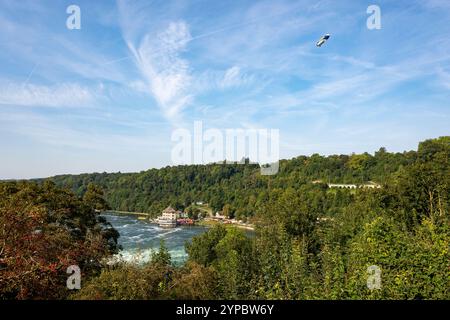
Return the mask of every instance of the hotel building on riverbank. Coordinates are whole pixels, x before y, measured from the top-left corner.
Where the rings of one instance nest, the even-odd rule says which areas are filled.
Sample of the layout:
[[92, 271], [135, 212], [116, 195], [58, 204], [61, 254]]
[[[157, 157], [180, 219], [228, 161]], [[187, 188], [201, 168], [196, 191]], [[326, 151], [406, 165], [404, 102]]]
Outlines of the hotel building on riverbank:
[[181, 212], [174, 209], [170, 206], [163, 210], [162, 215], [158, 217], [157, 221], [159, 226], [164, 227], [176, 227], [177, 225], [177, 219], [181, 216]]

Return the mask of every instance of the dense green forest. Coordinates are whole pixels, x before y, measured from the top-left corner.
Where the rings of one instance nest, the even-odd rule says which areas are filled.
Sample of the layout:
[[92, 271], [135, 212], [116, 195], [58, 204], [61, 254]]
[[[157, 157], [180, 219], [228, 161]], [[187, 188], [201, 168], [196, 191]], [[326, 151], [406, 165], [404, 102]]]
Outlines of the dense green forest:
[[[418, 151], [401, 154], [390, 154], [381, 149], [375, 156], [359, 155], [332, 157], [302, 157], [283, 162], [278, 177], [260, 177], [254, 167], [188, 167], [162, 170], [160, 174], [174, 180], [177, 173], [184, 178], [190, 170], [200, 170], [207, 185], [214, 181], [210, 202], [220, 189], [224, 196], [223, 202], [238, 207], [239, 203], [243, 204], [243, 210], [252, 210], [259, 221], [255, 238], [249, 238], [241, 231], [218, 226], [195, 238], [186, 247], [190, 259], [182, 268], [173, 267], [163, 246], [151, 262], [143, 267], [123, 265], [104, 270], [73, 298], [140, 299], [327, 299], [450, 299], [450, 218], [449, 214], [450, 172], [450, 136], [420, 143]], [[376, 180], [383, 184], [382, 189], [332, 190], [321, 184], [309, 184], [310, 179], [328, 179], [345, 182]], [[380, 287], [375, 288], [367, 286], [372, 280], [371, 265], [379, 270]], [[188, 189], [201, 188], [202, 183], [193, 175], [194, 186]], [[209, 190], [200, 191], [207, 197]], [[221, 175], [228, 171], [229, 179]], [[124, 279], [134, 279], [125, 284]], [[208, 170], [212, 171], [211, 175], [204, 174]], [[150, 173], [141, 173], [142, 178]]]
[[[315, 154], [309, 157], [302, 156], [289, 160], [281, 160], [278, 174], [271, 176], [262, 176], [258, 165], [250, 164], [226, 164], [196, 165], [168, 167], [135, 173], [100, 173], [76, 175], [64, 175], [51, 178], [57, 185], [70, 188], [78, 195], [82, 196], [91, 182], [105, 189], [105, 198], [113, 209], [121, 211], [148, 212], [155, 216], [160, 214], [162, 210], [169, 205], [182, 209], [188, 207], [192, 202], [199, 201], [207, 202], [214, 211], [221, 211], [226, 204], [230, 215], [242, 219], [254, 216], [257, 210], [263, 206], [270, 197], [291, 189], [317, 190], [317, 187], [311, 186], [311, 181], [320, 180], [324, 182], [357, 183], [372, 181], [382, 184], [392, 183], [393, 174], [414, 163], [418, 158], [418, 152], [390, 153], [381, 147], [374, 155], [367, 154], [335, 155], [326, 157]], [[334, 201], [345, 201], [339, 193]], [[330, 212], [328, 208], [321, 213]]]
[[[99, 220], [93, 220], [94, 209], [100, 210], [108, 205], [115, 209], [157, 212], [169, 203], [182, 207], [189, 206], [192, 201], [205, 200], [216, 210], [226, 209], [233, 215], [253, 219], [257, 226], [254, 237], [247, 237], [241, 230], [216, 226], [185, 245], [189, 260], [182, 266], [174, 266], [163, 242], [150, 262], [144, 265], [124, 263], [106, 265], [97, 257], [99, 268], [87, 273], [82, 289], [76, 293], [66, 292], [66, 298], [77, 299], [450, 299], [450, 136], [420, 142], [417, 151], [393, 154], [381, 149], [373, 156], [368, 154], [324, 157], [317, 155], [282, 161], [276, 176], [261, 176], [258, 167], [253, 165], [219, 165], [174, 167], [131, 174], [98, 174], [54, 177], [50, 180], [65, 188], [60, 189], [49, 183], [1, 183], [0, 210], [4, 230], [17, 227], [8, 217], [33, 217], [34, 208], [41, 208], [52, 224], [57, 211], [63, 213], [65, 223], [87, 225], [89, 230], [77, 236], [83, 244], [92, 232], [109, 234], [109, 240], [96, 248], [116, 250], [112, 229], [95, 228]], [[330, 190], [325, 183], [310, 183], [314, 180], [341, 182], [375, 181], [381, 184], [382, 189]], [[15, 280], [10, 280], [9, 289], [0, 293], [4, 297], [30, 297], [26, 273], [21, 277], [23, 290], [14, 289]], [[64, 297], [58, 284], [47, 283], [48, 297], [40, 290], [39, 298]], [[4, 238], [4, 231], [1, 240], [11, 248], [23, 246], [23, 238]], [[374, 276], [369, 271], [374, 267], [379, 271], [380, 287], [368, 287]], [[14, 274], [16, 258], [3, 262], [3, 269]], [[46, 232], [51, 244], [59, 243], [51, 229]], [[37, 256], [45, 262], [47, 253], [38, 251]], [[102, 199], [102, 191], [95, 184], [105, 189], [106, 204]], [[3, 272], [0, 281], [8, 281]], [[88, 216], [88, 223], [80, 218]]]

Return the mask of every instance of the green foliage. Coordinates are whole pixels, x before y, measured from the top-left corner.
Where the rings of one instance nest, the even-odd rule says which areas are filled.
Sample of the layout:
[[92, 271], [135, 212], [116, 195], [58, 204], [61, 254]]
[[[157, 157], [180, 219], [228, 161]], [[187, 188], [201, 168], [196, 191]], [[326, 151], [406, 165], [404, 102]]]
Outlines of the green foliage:
[[65, 282], [67, 278], [66, 269], [71, 265], [78, 265], [83, 271], [83, 277], [87, 279], [95, 275], [100, 271], [103, 261], [118, 249], [117, 242], [118, 234], [116, 230], [96, 213], [90, 203], [85, 202], [68, 190], [57, 188], [53, 182], [47, 180], [41, 185], [28, 182], [0, 182], [0, 299], [53, 299], [66, 297], [68, 293]]
[[83, 285], [81, 290], [72, 296], [73, 299], [112, 300], [131, 300], [154, 299], [160, 299], [167, 298], [167, 290], [171, 271], [170, 267], [164, 266], [160, 264], [150, 264], [143, 267], [131, 264], [120, 264], [112, 267], [103, 269], [100, 275], [96, 278], [89, 281]]
[[[49, 182], [38, 185], [0, 184], [2, 217], [19, 217], [9, 222], [11, 227], [25, 226], [28, 233], [39, 221], [41, 228], [49, 228], [54, 223], [64, 224], [70, 230], [80, 229], [78, 239], [85, 241], [98, 220], [93, 213], [102, 194], [91, 182], [104, 188], [106, 198], [114, 209], [158, 213], [171, 203], [178, 208], [186, 208], [190, 217], [197, 217], [203, 209], [192, 204], [200, 199], [208, 203], [211, 209], [239, 219], [249, 219], [257, 225], [254, 235], [250, 236], [239, 230], [218, 225], [193, 239], [186, 247], [189, 258], [186, 264], [178, 267], [171, 265], [170, 256], [163, 243], [150, 262], [143, 266], [121, 264], [104, 268], [99, 276], [90, 277], [85, 286], [73, 298], [82, 299], [450, 299], [450, 185], [450, 136], [421, 142], [417, 152], [389, 153], [383, 148], [373, 154], [299, 157], [281, 161], [277, 176], [261, 176], [258, 167], [253, 165], [228, 165], [184, 166], [151, 170], [135, 174], [101, 174], [54, 177], [55, 184], [68, 186], [84, 197], [84, 202], [67, 190], [57, 188]], [[330, 190], [325, 182], [360, 183], [369, 179], [382, 183], [382, 189]], [[381, 288], [368, 288], [369, 269], [373, 265], [381, 271]], [[67, 233], [54, 233], [63, 244], [67, 239]], [[8, 237], [9, 244], [16, 243], [13, 236]], [[44, 257], [52, 262], [54, 257]]]
[[[56, 176], [51, 179], [58, 185], [70, 188], [77, 194], [81, 196], [88, 192], [90, 183], [105, 189], [105, 198], [112, 209], [122, 211], [146, 212], [156, 216], [170, 204], [180, 210], [189, 207], [193, 202], [200, 201], [207, 202], [214, 212], [224, 210], [227, 215], [241, 219], [253, 218], [259, 209], [265, 205], [276, 189], [285, 190], [289, 188], [296, 190], [310, 184], [314, 179], [326, 182], [359, 183], [371, 180], [383, 183], [402, 166], [408, 166], [416, 160], [417, 152], [389, 153], [382, 148], [373, 156], [366, 153], [359, 155], [333, 155], [326, 157], [315, 154], [309, 157], [301, 156], [288, 160], [280, 160], [280, 171], [274, 176], [261, 176], [259, 165], [249, 164], [219, 164], [179, 166], [148, 170], [137, 173], [102, 173]], [[324, 183], [316, 188], [324, 187]]]
[[108, 204], [104, 198], [104, 193], [102, 189], [98, 186], [92, 183], [89, 183], [88, 187], [87, 185], [87, 190], [84, 194], [83, 199], [84, 202], [92, 207], [96, 210], [103, 211], [110, 209], [110, 208]]
[[214, 268], [217, 272], [219, 283], [218, 289], [220, 296], [226, 299], [241, 299], [246, 298], [250, 289], [249, 284], [251, 280], [252, 271], [254, 267], [253, 263], [251, 240], [241, 231], [234, 228], [230, 228], [222, 239], [218, 243], [214, 249], [217, 255], [217, 259], [213, 263]]
[[[447, 226], [441, 229], [428, 220], [424, 220], [417, 228], [413, 234], [400, 230], [393, 220], [386, 217], [379, 217], [366, 225], [361, 233], [351, 243], [348, 257], [349, 261], [348, 280], [346, 287], [347, 294], [351, 298], [364, 299], [368, 298], [397, 299], [448, 299], [449, 295], [450, 276], [449, 267], [450, 256], [449, 251], [449, 231]], [[382, 285], [380, 290], [369, 290], [365, 284], [367, 277], [367, 267], [377, 265], [382, 271]]]
[[216, 247], [219, 243], [226, 235], [226, 230], [222, 225], [217, 225], [208, 232], [201, 236], [194, 238], [191, 243], [186, 243], [186, 250], [191, 260], [199, 264], [204, 266], [208, 266], [212, 264], [217, 258]]
[[139, 265], [127, 263], [122, 263], [103, 269], [99, 277], [93, 278], [83, 285], [81, 290], [71, 296], [72, 299], [81, 300], [134, 300], [157, 299], [183, 299], [187, 300], [202, 299], [212, 299], [217, 298], [216, 293], [217, 282], [215, 273], [211, 268], [207, 268], [194, 263], [190, 263], [177, 269], [171, 266], [158, 263], [151, 262], [144, 265]]
[[165, 244], [164, 240], [160, 240], [160, 246], [159, 251], [155, 252], [152, 253], [151, 262], [154, 264], [158, 264], [163, 266], [167, 266], [171, 265], [171, 257], [169, 252]]

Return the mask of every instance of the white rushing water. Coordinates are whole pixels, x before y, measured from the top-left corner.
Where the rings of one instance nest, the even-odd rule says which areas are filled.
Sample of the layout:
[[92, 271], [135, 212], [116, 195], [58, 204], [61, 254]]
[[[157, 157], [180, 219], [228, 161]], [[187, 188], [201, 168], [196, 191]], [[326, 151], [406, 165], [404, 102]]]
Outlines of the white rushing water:
[[113, 226], [120, 234], [119, 243], [123, 248], [116, 258], [124, 261], [141, 263], [149, 261], [153, 252], [159, 249], [161, 239], [165, 240], [165, 245], [168, 249], [174, 263], [181, 264], [186, 260], [187, 256], [185, 249], [185, 245], [186, 241], [190, 241], [193, 237], [206, 231], [206, 227], [192, 226], [186, 226], [168, 229], [160, 227], [147, 221], [137, 219], [137, 216], [109, 213], [102, 214]]

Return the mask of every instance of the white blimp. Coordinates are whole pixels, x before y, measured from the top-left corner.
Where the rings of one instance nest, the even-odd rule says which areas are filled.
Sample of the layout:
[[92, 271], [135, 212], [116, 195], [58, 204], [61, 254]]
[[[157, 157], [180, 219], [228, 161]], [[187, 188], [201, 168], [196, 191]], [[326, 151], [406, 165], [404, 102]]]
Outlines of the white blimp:
[[321, 47], [330, 37], [330, 34], [326, 34], [320, 38], [317, 42], [316, 45], [317, 47]]

